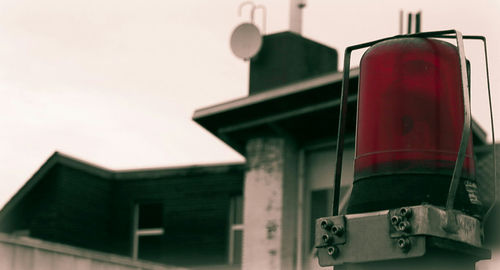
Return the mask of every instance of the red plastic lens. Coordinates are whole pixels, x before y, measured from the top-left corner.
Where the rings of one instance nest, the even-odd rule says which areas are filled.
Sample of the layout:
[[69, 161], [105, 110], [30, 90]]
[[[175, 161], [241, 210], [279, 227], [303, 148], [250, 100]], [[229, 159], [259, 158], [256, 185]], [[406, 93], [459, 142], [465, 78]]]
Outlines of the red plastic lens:
[[[365, 183], [363, 193], [364, 198], [359, 201], [364, 205], [362, 209], [373, 203], [366, 195], [375, 191], [383, 209], [398, 204], [408, 205], [426, 202], [443, 205], [455, 163], [460, 143], [463, 126], [463, 101], [459, 55], [456, 47], [451, 44], [436, 40], [420, 38], [401, 38], [381, 42], [367, 50], [360, 63], [358, 114], [355, 167], [355, 188], [361, 186], [360, 182], [382, 178], [378, 183]], [[463, 167], [462, 178], [472, 180], [474, 177], [474, 162], [472, 154], [472, 140], [470, 138]], [[403, 200], [393, 194], [380, 199], [380, 189], [384, 187], [396, 192], [412, 192]], [[434, 187], [440, 190], [439, 194], [432, 190]], [[353, 189], [353, 197], [358, 196]], [[400, 185], [400, 191], [395, 185]]]
[[[358, 127], [355, 170], [357, 178], [380, 173], [435, 172], [451, 174], [455, 164], [463, 127], [463, 109], [461, 77], [458, 53], [453, 45], [435, 40], [412, 38], [404, 38], [381, 43], [371, 48], [363, 57], [361, 62]], [[473, 172], [472, 144], [470, 140], [463, 172], [470, 177]]]

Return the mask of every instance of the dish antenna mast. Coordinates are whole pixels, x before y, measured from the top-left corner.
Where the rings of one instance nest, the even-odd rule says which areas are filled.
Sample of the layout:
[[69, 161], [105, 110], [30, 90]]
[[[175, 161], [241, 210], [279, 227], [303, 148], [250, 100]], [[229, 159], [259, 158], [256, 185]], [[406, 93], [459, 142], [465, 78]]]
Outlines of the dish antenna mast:
[[290, 31], [294, 32], [298, 34], [301, 34], [302, 30], [302, 10], [306, 5], [306, 0], [290, 0], [290, 8], [289, 25]]
[[[246, 61], [252, 58], [259, 52], [262, 45], [262, 35], [265, 35], [266, 27], [266, 10], [265, 6], [261, 5], [255, 5], [252, 1], [247, 1], [240, 4], [238, 11], [238, 15], [241, 17], [243, 8], [248, 5], [252, 6], [251, 7], [250, 14], [250, 22], [243, 23], [236, 27], [231, 36], [230, 43], [231, 49], [234, 54], [239, 58], [241, 58]], [[254, 24], [255, 11], [258, 9], [262, 10], [262, 34], [258, 27]]]

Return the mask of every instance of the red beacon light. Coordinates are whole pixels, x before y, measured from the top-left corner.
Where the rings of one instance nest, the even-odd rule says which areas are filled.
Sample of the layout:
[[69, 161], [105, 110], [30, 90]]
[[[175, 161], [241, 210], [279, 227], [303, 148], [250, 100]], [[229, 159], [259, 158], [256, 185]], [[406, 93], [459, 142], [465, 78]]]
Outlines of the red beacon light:
[[[351, 51], [371, 46], [364, 54], [360, 62], [355, 160], [354, 165], [354, 182], [350, 200], [347, 209], [348, 214], [368, 212], [414, 205], [427, 204], [456, 209], [477, 217], [483, 215], [486, 209], [480, 200], [475, 179], [475, 169], [472, 143], [468, 75], [461, 33], [454, 31], [440, 31], [393, 37], [350, 47], [346, 50], [344, 72], [341, 113], [339, 124], [334, 202], [334, 215], [338, 215], [338, 189], [341, 171], [347, 95]], [[457, 40], [457, 46], [452, 44], [434, 38], [453, 38]], [[465, 39], [483, 39], [485, 38], [465, 35]]]
[[[339, 122], [333, 204], [333, 216], [316, 219], [315, 243], [320, 266], [346, 265], [345, 269], [355, 268], [360, 269], [382, 268], [387, 269], [405, 269], [410, 265], [420, 267], [435, 266], [438, 258], [441, 266], [449, 265], [448, 269], [473, 269], [476, 261], [490, 258], [490, 251], [484, 248], [483, 229], [494, 204], [487, 200], [482, 201], [476, 181], [471, 132], [471, 120], [467, 64], [464, 52], [463, 39], [477, 39], [483, 41], [484, 47], [493, 142], [494, 134], [485, 37], [476, 36], [462, 36], [458, 31], [450, 30], [397, 36], [348, 47], [345, 52], [343, 80]], [[370, 46], [363, 56], [360, 62], [353, 187], [346, 214], [339, 215], [339, 196], [350, 73], [350, 56], [352, 51]], [[448, 38], [456, 39], [456, 46], [442, 40]], [[465, 259], [457, 261], [457, 250]], [[492, 144], [493, 152], [492, 158], [495, 165], [495, 151]], [[494, 177], [480, 181], [495, 181]], [[342, 228], [340, 235], [334, 228]]]
[[[360, 63], [358, 114], [354, 183], [352, 202], [349, 206], [349, 212], [370, 211], [424, 203], [444, 206], [459, 148], [464, 120], [464, 110], [458, 48], [449, 43], [437, 40], [414, 37], [388, 40], [376, 44], [367, 50]], [[470, 190], [465, 191], [465, 185], [459, 185], [456, 204], [459, 209], [469, 209], [474, 206], [480, 206], [477, 194], [471, 136], [469, 138], [460, 181], [466, 181]]]

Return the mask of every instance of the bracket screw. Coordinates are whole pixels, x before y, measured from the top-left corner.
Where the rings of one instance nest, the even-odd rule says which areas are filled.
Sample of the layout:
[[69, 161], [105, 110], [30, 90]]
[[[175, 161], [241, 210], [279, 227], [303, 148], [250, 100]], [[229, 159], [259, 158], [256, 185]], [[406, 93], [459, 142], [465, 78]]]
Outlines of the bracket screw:
[[339, 237], [343, 235], [344, 231], [344, 230], [343, 226], [337, 225], [336, 225], [332, 227], [331, 230], [334, 235], [339, 236]]
[[327, 249], [328, 256], [329, 255], [335, 258], [335, 256], [336, 258], [339, 252], [339, 249], [337, 247], [333, 246], [329, 247]]
[[391, 217], [391, 221], [392, 225], [397, 226], [401, 221], [402, 220], [400, 216], [396, 215], [395, 215]]
[[323, 219], [320, 224], [323, 229], [328, 230], [333, 226], [333, 222], [331, 220], [327, 219]]
[[401, 209], [400, 207], [399, 213], [402, 217], [406, 217], [407, 218], [411, 217], [412, 213], [412, 209], [407, 207], [402, 207]]
[[397, 240], [397, 244], [399, 248], [406, 252], [411, 248], [411, 243], [409, 239], [407, 238], [400, 238]]
[[397, 227], [398, 231], [405, 232], [409, 232], [411, 229], [411, 224], [407, 221], [403, 221], [399, 223]]
[[331, 237], [331, 236], [327, 234], [323, 234], [322, 239], [325, 244], [331, 244], [329, 243], [333, 242], [333, 237]]

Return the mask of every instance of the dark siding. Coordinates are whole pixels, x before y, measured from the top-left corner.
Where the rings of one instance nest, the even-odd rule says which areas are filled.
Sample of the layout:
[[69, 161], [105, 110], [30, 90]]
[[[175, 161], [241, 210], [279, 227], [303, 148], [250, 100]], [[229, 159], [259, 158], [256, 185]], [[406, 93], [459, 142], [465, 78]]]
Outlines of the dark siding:
[[57, 186], [57, 180], [60, 166], [56, 164], [51, 170], [28, 195], [21, 204], [28, 203], [30, 210], [26, 212], [22, 209], [15, 210], [14, 212], [25, 217], [28, 221], [31, 238], [32, 237], [50, 240], [57, 238], [57, 223], [59, 218], [59, 214], [57, 210], [57, 203], [54, 194], [56, 194]]
[[56, 164], [7, 216], [0, 223], [0, 227], [3, 232], [11, 233], [20, 230], [28, 230], [31, 237], [57, 242], [100, 251], [112, 251], [109, 247], [109, 215], [110, 211], [109, 198], [111, 182], [85, 172]]
[[263, 37], [262, 47], [257, 55], [251, 59], [250, 64], [249, 93], [250, 95], [262, 92], [269, 89], [300, 81], [331, 72], [337, 71], [338, 59], [338, 54], [336, 50], [305, 38], [292, 32], [282, 32], [269, 35]]
[[[116, 189], [115, 200], [115, 205], [121, 208], [115, 212], [132, 218], [132, 207], [135, 202], [163, 202], [163, 217], [165, 234], [160, 237], [143, 238], [141, 246], [142, 250], [151, 250], [138, 254], [142, 258], [175, 265], [222, 264], [227, 262], [227, 249], [229, 202], [232, 195], [241, 194], [243, 185], [243, 171], [239, 170], [225, 173], [187, 175], [145, 180], [123, 180], [121, 187]], [[130, 248], [131, 223], [126, 223], [125, 227], [122, 223], [127, 217], [116, 218], [117, 224], [113, 227], [120, 227], [114, 236], [116, 240], [123, 239], [129, 239], [128, 246], [121, 242], [121, 246], [127, 246], [129, 252]], [[123, 207], [128, 205], [128, 211]]]
[[113, 190], [111, 195], [112, 199], [111, 204], [112, 209], [111, 214], [112, 219], [110, 232], [111, 242], [110, 244], [115, 253], [127, 256], [131, 256], [132, 248], [132, 235], [133, 203], [128, 198], [127, 190], [121, 182], [113, 182]]
[[19, 230], [29, 230], [31, 236], [46, 239], [52, 239], [55, 237], [56, 231], [55, 227], [58, 217], [55, 201], [53, 195], [55, 194], [58, 169], [59, 166], [55, 166], [44, 177], [23, 199], [20, 203], [15, 206], [3, 219], [0, 223], [0, 231], [8, 233], [12, 233]]
[[83, 171], [64, 166], [59, 168], [59, 172], [57, 180], [57, 189], [54, 195], [57, 207], [58, 218], [56, 227], [57, 231], [56, 238], [58, 242], [101, 251], [112, 251], [109, 249], [110, 211], [110, 203], [111, 181], [88, 173]]

